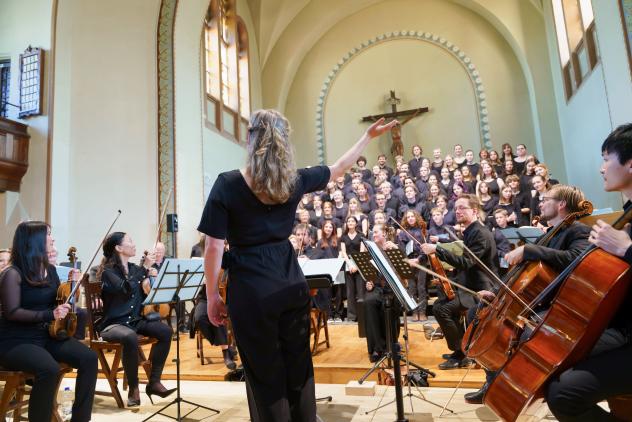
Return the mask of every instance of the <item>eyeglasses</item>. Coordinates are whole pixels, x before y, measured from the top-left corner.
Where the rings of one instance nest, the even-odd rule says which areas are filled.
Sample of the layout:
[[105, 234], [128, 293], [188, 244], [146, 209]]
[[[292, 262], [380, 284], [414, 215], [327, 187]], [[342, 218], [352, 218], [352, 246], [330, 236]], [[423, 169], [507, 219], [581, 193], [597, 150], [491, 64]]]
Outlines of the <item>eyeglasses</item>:
[[454, 208], [456, 209], [455, 210], [461, 211], [465, 210], [469, 210], [473, 209], [471, 207], [459, 206]]

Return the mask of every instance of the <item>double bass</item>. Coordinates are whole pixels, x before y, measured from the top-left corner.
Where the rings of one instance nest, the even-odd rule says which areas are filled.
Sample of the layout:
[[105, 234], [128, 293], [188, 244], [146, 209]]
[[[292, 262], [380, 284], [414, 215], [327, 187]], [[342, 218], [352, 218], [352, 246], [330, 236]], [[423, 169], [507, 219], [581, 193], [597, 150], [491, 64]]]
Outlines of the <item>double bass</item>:
[[[472, 322], [468, 325], [462, 341], [462, 348], [468, 357], [474, 359], [488, 370], [497, 371], [506, 363], [513, 349], [517, 344], [527, 322], [523, 314], [524, 308], [524, 303], [530, 303], [558, 276], [558, 272], [542, 262], [529, 262], [525, 261], [511, 269], [505, 278], [505, 285], [515, 294], [508, 294], [506, 290], [500, 290], [490, 305], [480, 308]], [[537, 245], [545, 246], [563, 229], [569, 226], [577, 219], [592, 213], [592, 204], [588, 201], [582, 201], [579, 205], [580, 210], [574, 213], [570, 213], [558, 225], [551, 229], [537, 241]]]
[[[530, 304], [532, 308], [542, 309], [541, 321], [536, 323], [531, 316], [526, 318], [533, 324], [533, 330], [514, 350], [511, 357], [498, 373], [490, 385], [484, 399], [485, 404], [504, 420], [515, 420], [522, 415], [537, 415], [541, 409], [546, 385], [552, 376], [573, 366], [588, 355], [616, 312], [628, 292], [632, 277], [632, 273], [627, 262], [594, 246], [590, 246], [542, 292]], [[620, 230], [632, 219], [632, 207], [613, 224], [614, 228]]]

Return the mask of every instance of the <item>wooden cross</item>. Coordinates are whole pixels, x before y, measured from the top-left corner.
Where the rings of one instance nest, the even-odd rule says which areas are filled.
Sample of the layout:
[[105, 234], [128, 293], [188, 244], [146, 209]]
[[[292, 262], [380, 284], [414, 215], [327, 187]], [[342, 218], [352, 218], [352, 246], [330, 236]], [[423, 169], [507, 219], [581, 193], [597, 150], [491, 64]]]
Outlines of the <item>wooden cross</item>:
[[403, 155], [403, 144], [401, 140], [401, 126], [402, 126], [412, 119], [420, 115], [429, 111], [428, 107], [419, 108], [401, 111], [397, 111], [397, 105], [400, 104], [401, 100], [395, 96], [395, 90], [390, 90], [390, 97], [387, 99], [387, 103], [391, 105], [392, 112], [383, 114], [366, 116], [362, 118], [362, 122], [374, 122], [383, 117], [389, 121], [401, 117], [406, 117], [400, 123], [391, 129], [392, 141], [391, 153], [395, 156], [399, 155]]

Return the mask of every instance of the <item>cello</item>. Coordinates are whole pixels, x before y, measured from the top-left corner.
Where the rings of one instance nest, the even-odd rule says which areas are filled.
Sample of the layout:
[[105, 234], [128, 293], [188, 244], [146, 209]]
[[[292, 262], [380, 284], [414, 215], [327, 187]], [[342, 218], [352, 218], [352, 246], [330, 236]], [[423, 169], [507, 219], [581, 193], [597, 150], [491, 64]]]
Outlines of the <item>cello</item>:
[[[511, 357], [492, 381], [484, 398], [484, 403], [489, 407], [503, 420], [515, 420], [522, 415], [537, 415], [542, 407], [546, 384], [553, 375], [573, 366], [588, 355], [614, 315], [628, 292], [632, 277], [629, 265], [623, 260], [591, 245], [541, 293], [531, 303], [532, 307], [543, 310], [541, 322], [535, 324], [532, 316], [527, 318], [533, 325], [533, 331], [515, 349]], [[613, 224], [614, 228], [620, 230], [632, 219], [632, 206]]]
[[[523, 314], [523, 303], [514, 299], [518, 297], [528, 304], [558, 276], [557, 272], [547, 265], [541, 262], [529, 262], [525, 261], [514, 267], [507, 275], [504, 282], [514, 295], [507, 294], [505, 290], [500, 290], [490, 305], [479, 309], [474, 320], [469, 324], [463, 337], [462, 348], [468, 357], [474, 359], [481, 365], [491, 371], [497, 371], [507, 362], [512, 350], [516, 345], [525, 326], [526, 321]], [[540, 238], [536, 244], [544, 247], [563, 229], [569, 226], [577, 219], [592, 213], [592, 204], [588, 201], [582, 201], [579, 205], [580, 210], [569, 214], [557, 225]]]

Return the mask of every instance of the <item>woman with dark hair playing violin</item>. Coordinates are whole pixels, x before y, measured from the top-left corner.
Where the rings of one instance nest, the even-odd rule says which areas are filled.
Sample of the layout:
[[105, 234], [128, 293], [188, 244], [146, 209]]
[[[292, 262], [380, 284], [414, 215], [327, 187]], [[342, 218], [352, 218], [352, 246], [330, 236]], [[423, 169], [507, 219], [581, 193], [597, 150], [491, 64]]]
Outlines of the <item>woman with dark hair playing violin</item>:
[[127, 406], [140, 406], [140, 399], [138, 373], [138, 333], [159, 340], [151, 349], [151, 375], [145, 391], [151, 401], [151, 394], [164, 398], [173, 393], [176, 389], [166, 389], [160, 380], [166, 359], [170, 350], [172, 332], [171, 328], [160, 321], [159, 315], [154, 319], [141, 316], [142, 303], [150, 289], [148, 274], [154, 263], [154, 254], [148, 252], [141, 267], [128, 261], [136, 254], [136, 247], [129, 235], [122, 232], [113, 232], [105, 240], [103, 247], [104, 257], [97, 274], [97, 279], [102, 282], [102, 297], [104, 309], [104, 317], [97, 328], [104, 340], [123, 343], [123, 365], [129, 386]]
[[28, 420], [39, 422], [50, 422], [53, 412], [53, 406], [61, 362], [78, 369], [74, 404], [72, 410], [72, 421], [90, 421], [97, 374], [97, 354], [73, 337], [60, 340], [52, 338], [49, 334], [48, 326], [52, 321], [66, 317], [71, 307], [67, 304], [57, 305], [56, 298], [60, 281], [54, 266], [49, 264], [48, 255], [53, 249], [54, 240], [46, 223], [34, 221], [19, 223], [14, 236], [10, 264], [0, 275], [0, 301], [2, 305], [2, 315], [0, 319], [0, 365], [9, 370], [24, 371], [35, 375], [29, 401]]

